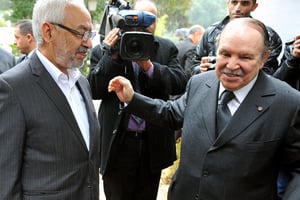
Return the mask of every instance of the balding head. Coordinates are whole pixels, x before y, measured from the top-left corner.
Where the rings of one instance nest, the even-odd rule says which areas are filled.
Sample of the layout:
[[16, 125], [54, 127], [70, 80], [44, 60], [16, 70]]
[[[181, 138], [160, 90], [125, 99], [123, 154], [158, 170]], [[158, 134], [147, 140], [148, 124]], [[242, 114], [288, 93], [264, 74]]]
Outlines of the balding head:
[[[150, 0], [137, 0], [134, 5], [133, 8], [133, 10], [142, 11], [146, 11], [151, 13], [157, 16], [157, 8], [154, 2]], [[155, 21], [148, 27], [144, 30], [146, 31], [154, 35], [154, 34], [156, 27], [156, 21]]]
[[158, 13], [157, 8], [154, 2], [150, 0], [137, 0], [134, 5], [133, 8], [135, 10], [146, 11], [151, 13], [155, 15], [156, 17]]
[[256, 19], [252, 18], [238, 18], [231, 21], [227, 24], [223, 30], [220, 35], [220, 39], [221, 38], [223, 33], [227, 31], [237, 31], [241, 32], [248, 28], [254, 29], [258, 32], [259, 32], [262, 38], [263, 43], [261, 44], [263, 45], [265, 50], [267, 50], [269, 47], [269, 37], [267, 29], [265, 25], [260, 21]]

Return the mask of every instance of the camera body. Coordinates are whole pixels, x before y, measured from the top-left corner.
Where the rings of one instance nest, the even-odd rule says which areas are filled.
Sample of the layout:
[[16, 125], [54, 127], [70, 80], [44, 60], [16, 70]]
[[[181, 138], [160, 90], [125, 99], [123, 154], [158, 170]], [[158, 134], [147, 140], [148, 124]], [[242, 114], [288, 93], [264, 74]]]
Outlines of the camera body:
[[114, 49], [114, 50], [119, 52], [120, 57], [125, 60], [146, 60], [150, 58], [154, 48], [154, 36], [151, 34], [145, 31], [147, 27], [151, 25], [156, 20], [156, 16], [149, 12], [143, 11], [139, 11], [131, 10], [129, 3], [122, 0], [112, 0], [106, 9], [107, 15], [102, 19], [101, 28], [105, 22], [105, 34], [112, 29], [116, 27], [120, 28], [120, 33], [119, 40]]
[[153, 51], [154, 45], [154, 37], [153, 35], [142, 30], [149, 26], [156, 20], [156, 16], [151, 13], [143, 11], [127, 10], [121, 10], [116, 14], [112, 15], [113, 26], [120, 28], [120, 40], [117, 46], [119, 53], [120, 57], [125, 60], [145, 60], [149, 59]]
[[138, 27], [143, 27], [145, 28], [149, 26], [156, 20], [156, 16], [149, 12], [144, 11], [126, 10], [128, 9], [124, 10], [121, 10], [115, 14], [114, 14], [111, 16], [114, 28], [115, 27], [119, 27], [119, 28], [124, 30], [129, 29], [128, 31], [130, 31], [131, 28]]

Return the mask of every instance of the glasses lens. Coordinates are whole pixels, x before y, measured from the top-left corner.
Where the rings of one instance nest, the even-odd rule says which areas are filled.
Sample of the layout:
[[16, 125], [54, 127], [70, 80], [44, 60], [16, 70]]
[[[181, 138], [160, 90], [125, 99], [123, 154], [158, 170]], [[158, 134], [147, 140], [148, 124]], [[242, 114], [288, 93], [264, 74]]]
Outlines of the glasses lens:
[[87, 41], [88, 39], [92, 39], [91, 40], [95, 37], [96, 33], [97, 32], [85, 32], [82, 39], [83, 41]]

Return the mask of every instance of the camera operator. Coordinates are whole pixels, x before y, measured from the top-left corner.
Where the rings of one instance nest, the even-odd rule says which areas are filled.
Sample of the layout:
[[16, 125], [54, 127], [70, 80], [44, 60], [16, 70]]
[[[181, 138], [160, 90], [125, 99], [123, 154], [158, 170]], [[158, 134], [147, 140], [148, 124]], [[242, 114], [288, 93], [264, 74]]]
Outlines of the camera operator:
[[[174, 43], [169, 40], [154, 36], [154, 44], [151, 50], [152, 54], [149, 59], [141, 60], [132, 60], [122, 59], [119, 51], [115, 47], [119, 45], [121, 28], [114, 27], [106, 36], [101, 45], [94, 47], [91, 57], [91, 70], [88, 77], [91, 87], [93, 98], [101, 100], [98, 116], [101, 127], [101, 162], [100, 171], [102, 175], [104, 187], [104, 192], [107, 200], [155, 200], [157, 195], [160, 180], [161, 170], [171, 165], [176, 158], [174, 131], [166, 127], [163, 128], [143, 120], [123, 111], [122, 107], [127, 106], [120, 102], [114, 93], [108, 93], [108, 85], [110, 80], [117, 75], [121, 75], [127, 77], [134, 86], [135, 91], [147, 96], [166, 100], [172, 95], [177, 95], [184, 92], [187, 80], [186, 76], [183, 69], [178, 62], [177, 57], [178, 51]], [[147, 11], [157, 16], [157, 9], [155, 3], [149, 0], [137, 0], [132, 10]], [[146, 27], [136, 27], [153, 35], [155, 31], [156, 23], [156, 19], [152, 24]], [[105, 50], [100, 46], [105, 46], [109, 50]]]
[[300, 91], [300, 34], [296, 36], [294, 40], [286, 43], [285, 46], [283, 57], [281, 61], [281, 65], [280, 66], [274, 74], [275, 77], [280, 79], [286, 82], [290, 85], [296, 89]]
[[[291, 86], [299, 91], [300, 91], [300, 34], [299, 34], [291, 41], [286, 42], [280, 66], [277, 70], [273, 75], [273, 76], [286, 82]], [[285, 172], [288, 171], [284, 169], [280, 172], [279, 177], [277, 183], [278, 196], [278, 200], [282, 199], [284, 193], [287, 185], [291, 177], [291, 175]]]

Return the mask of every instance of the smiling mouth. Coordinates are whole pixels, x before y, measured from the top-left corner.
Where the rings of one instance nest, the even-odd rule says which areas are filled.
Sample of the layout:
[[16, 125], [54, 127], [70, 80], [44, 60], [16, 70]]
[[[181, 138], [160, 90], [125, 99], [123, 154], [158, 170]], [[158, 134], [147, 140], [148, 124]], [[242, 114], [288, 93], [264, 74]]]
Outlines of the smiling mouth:
[[229, 73], [223, 72], [224, 75], [229, 78], [235, 78], [242, 77], [242, 74], [236, 73]]
[[243, 17], [243, 14], [241, 13], [236, 13], [232, 15], [237, 18]]

